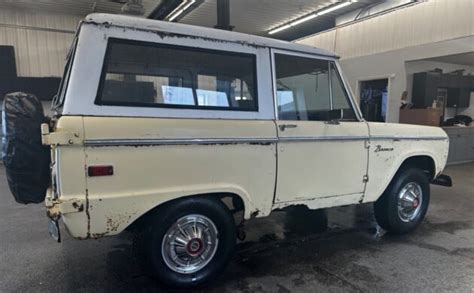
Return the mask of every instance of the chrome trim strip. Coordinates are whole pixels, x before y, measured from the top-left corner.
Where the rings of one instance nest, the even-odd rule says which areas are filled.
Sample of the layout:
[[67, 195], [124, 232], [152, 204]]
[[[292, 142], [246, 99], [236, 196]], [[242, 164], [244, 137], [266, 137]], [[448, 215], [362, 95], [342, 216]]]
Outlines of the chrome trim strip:
[[205, 138], [201, 139], [193, 138], [171, 139], [91, 139], [83, 141], [85, 146], [129, 146], [152, 145], [198, 145], [221, 144], [243, 144], [247, 143], [252, 144], [268, 144], [280, 142], [307, 142], [330, 141], [354, 141], [377, 140], [446, 140], [449, 138], [443, 137], [410, 137], [388, 136], [375, 136], [371, 137], [365, 136], [323, 136], [319, 137], [291, 137], [269, 138]]
[[371, 140], [448, 140], [448, 137], [438, 136], [417, 137], [410, 136], [371, 136]]
[[306, 142], [325, 141], [352, 141], [369, 140], [369, 136], [326, 136], [324, 137], [281, 137], [279, 138], [279, 142]]
[[199, 145], [214, 144], [236, 144], [251, 143], [262, 144], [275, 143], [279, 140], [276, 138], [208, 138], [200, 139], [186, 138], [184, 139], [95, 139], [85, 140], [84, 143], [87, 146], [129, 146], [152, 145], [172, 145], [195, 144]]

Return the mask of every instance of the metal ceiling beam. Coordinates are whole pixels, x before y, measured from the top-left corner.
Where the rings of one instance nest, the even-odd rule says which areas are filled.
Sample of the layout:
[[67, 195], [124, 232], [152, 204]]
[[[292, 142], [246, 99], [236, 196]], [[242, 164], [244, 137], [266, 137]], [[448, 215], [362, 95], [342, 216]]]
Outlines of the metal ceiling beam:
[[181, 4], [182, 0], [164, 0], [146, 17], [150, 19], [163, 20], [175, 9]]
[[232, 31], [234, 27], [230, 25], [230, 5], [229, 0], [217, 0], [217, 24], [215, 28], [219, 29]]

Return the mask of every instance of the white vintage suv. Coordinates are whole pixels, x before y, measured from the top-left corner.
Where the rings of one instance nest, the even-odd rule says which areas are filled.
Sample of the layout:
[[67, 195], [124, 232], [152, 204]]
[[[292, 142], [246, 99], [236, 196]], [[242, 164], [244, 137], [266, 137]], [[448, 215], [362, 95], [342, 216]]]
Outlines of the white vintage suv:
[[233, 217], [240, 211], [245, 219], [267, 216], [274, 210], [296, 205], [305, 205], [311, 209], [374, 202], [375, 217], [380, 226], [392, 233], [404, 233], [413, 230], [425, 217], [430, 197], [430, 183], [450, 185], [450, 177], [441, 174], [447, 159], [449, 140], [441, 128], [365, 122], [343, 77], [335, 54], [316, 48], [239, 33], [116, 15], [92, 14], [82, 21], [70, 52], [61, 87], [53, 105], [55, 114], [49, 122], [41, 125], [42, 144], [50, 148], [51, 160], [46, 202], [52, 234], [58, 239], [57, 221], [61, 219], [71, 235], [79, 240], [115, 235], [127, 229], [135, 231], [142, 262], [156, 278], [167, 284], [180, 287], [192, 287], [213, 279], [227, 264], [234, 250], [239, 223]]

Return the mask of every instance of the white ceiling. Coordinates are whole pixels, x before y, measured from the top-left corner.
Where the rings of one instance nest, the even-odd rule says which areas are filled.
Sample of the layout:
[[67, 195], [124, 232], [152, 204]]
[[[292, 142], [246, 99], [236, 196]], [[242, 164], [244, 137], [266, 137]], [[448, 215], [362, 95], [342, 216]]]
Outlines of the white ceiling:
[[[335, 3], [342, 0], [230, 0], [230, 22], [235, 31], [268, 36], [267, 31], [314, 11]], [[0, 7], [5, 6], [27, 9], [32, 9], [84, 16], [92, 12], [115, 13], [120, 13], [122, 5], [121, 0], [60, 0], [0, 0]], [[334, 18], [339, 15], [382, 0], [360, 0], [344, 8], [312, 20], [272, 36], [284, 39], [293, 39], [314, 33], [334, 26]], [[201, 5], [183, 17], [179, 22], [190, 24], [211, 27], [217, 24], [216, 15], [216, 0], [205, 0]], [[161, 0], [142, 0], [146, 16], [163, 1]]]

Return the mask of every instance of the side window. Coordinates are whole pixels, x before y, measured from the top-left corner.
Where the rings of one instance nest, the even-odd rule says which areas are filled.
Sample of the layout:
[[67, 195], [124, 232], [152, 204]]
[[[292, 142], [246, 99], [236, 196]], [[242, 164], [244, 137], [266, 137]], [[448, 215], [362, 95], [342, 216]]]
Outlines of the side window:
[[102, 79], [96, 102], [97, 104], [114, 105], [144, 106], [178, 108], [188, 108], [251, 111], [258, 111], [256, 76], [256, 59], [254, 55], [178, 47], [118, 40], [112, 39], [109, 43], [109, 47], [104, 66]]
[[[348, 118], [351, 111], [354, 114], [349, 102], [340, 78], [333, 63], [326, 60], [281, 54], [275, 54], [277, 101], [279, 120], [325, 121], [329, 120], [335, 112], [342, 113], [343, 119]], [[353, 114], [351, 119], [356, 118]]]
[[326, 120], [327, 111], [330, 107], [329, 82], [329, 65], [328, 61], [281, 54], [275, 54], [276, 74], [277, 100], [279, 116], [280, 120]]
[[357, 121], [357, 117], [351, 104], [347, 93], [344, 86], [340, 75], [334, 62], [330, 62], [331, 81], [331, 85], [332, 101], [333, 105], [332, 109], [336, 110], [340, 110], [342, 114], [342, 119], [340, 120], [347, 121]]

